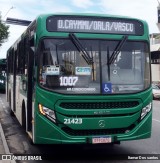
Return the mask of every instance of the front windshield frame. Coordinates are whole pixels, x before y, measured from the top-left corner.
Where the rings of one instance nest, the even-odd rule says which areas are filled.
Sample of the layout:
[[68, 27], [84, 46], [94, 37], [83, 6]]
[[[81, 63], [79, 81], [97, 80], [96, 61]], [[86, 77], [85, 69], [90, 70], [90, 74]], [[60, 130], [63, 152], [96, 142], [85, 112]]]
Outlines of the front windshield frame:
[[[40, 73], [40, 56], [37, 58], [39, 58], [38, 65], [38, 82], [39, 86], [43, 88], [44, 89], [57, 93], [64, 94], [72, 94], [81, 95], [86, 94], [84, 95], [91, 94], [101, 95], [108, 94], [112, 95], [115, 94], [130, 94], [137, 93], [149, 88], [151, 84], [151, 75], [150, 58], [149, 49], [149, 45], [147, 41], [135, 41], [128, 40], [125, 42], [129, 43], [133, 43], [132, 42], [144, 44], [148, 50], [148, 55], [145, 60], [147, 60], [148, 67], [147, 69], [148, 73], [149, 73], [148, 78], [147, 84], [144, 83], [143, 88], [144, 89], [137, 89], [136, 91], [136, 86], [137, 85], [133, 86], [135, 90], [131, 92], [127, 90], [127, 88], [126, 87], [126, 92], [116, 92], [116, 87], [111, 89], [113, 90], [114, 89], [114, 92], [108, 92], [107, 93], [103, 91], [105, 84], [102, 82], [103, 78], [102, 72], [99, 74], [99, 78], [100, 82], [99, 81], [99, 86], [97, 86], [99, 90], [100, 91], [94, 91], [94, 88], [91, 88], [91, 92], [88, 92], [89, 89], [84, 91], [76, 92], [70, 91], [66, 92], [60, 91], [56, 91], [50, 88], [47, 88], [41, 84], [39, 79]], [[114, 41], [116, 42], [115, 47], [116, 45], [121, 40], [101, 39], [80, 39], [80, 41], [90, 41], [88, 42], [94, 41], [98, 41], [102, 42], [109, 41]], [[70, 40], [67, 38], [57, 38], [49, 37], [51, 38], [46, 37], [48, 38], [44, 38], [39, 42], [43, 43], [41, 42], [47, 39], [50, 40]], [[42, 46], [43, 45], [39, 44], [38, 53], [41, 53], [41, 50], [40, 50]], [[102, 65], [101, 61], [100, 60], [99, 71], [102, 71]], [[111, 82], [106, 82], [108, 85], [110, 88], [110, 83]], [[102, 58], [100, 53], [99, 60], [103, 59]], [[106, 47], [105, 53], [107, 53], [107, 49]], [[146, 80], [145, 77], [143, 79], [144, 81]], [[70, 86], [68, 89], [69, 90], [71, 90]], [[92, 79], [94, 75], [92, 73]], [[144, 67], [145, 65], [147, 63], [144, 63]], [[144, 73], [144, 77], [145, 75], [147, 73]], [[146, 69], [144, 68], [143, 68], [144, 70]], [[93, 68], [92, 66], [91, 69]], [[107, 65], [107, 62], [106, 63]], [[78, 88], [77, 89], [78, 91]]]

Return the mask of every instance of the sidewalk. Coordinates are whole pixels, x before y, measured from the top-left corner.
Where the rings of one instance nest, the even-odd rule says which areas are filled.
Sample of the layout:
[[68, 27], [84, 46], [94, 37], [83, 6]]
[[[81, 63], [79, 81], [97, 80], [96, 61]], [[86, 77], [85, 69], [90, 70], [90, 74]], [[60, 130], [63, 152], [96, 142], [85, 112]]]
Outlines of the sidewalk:
[[3, 163], [15, 163], [15, 161], [9, 160], [2, 160], [2, 155], [9, 154], [10, 154], [9, 148], [5, 137], [3, 129], [1, 123], [2, 114], [3, 110], [2, 104], [2, 100], [0, 97], [0, 163], [2, 162]]
[[[0, 124], [0, 163], [1, 163], [1, 160], [2, 162], [3, 163], [17, 163], [13, 160], [2, 160], [2, 154], [3, 155], [8, 154], [10, 154], [10, 152], [6, 141], [4, 133], [2, 127], [1, 122]], [[5, 158], [7, 157], [3, 157], [3, 159]]]
[[10, 153], [9, 150], [5, 137], [1, 122], [1, 118], [3, 118], [3, 105], [1, 97], [0, 100], [0, 154], [9, 154]]
[[[0, 124], [0, 163], [2, 162], [3, 163], [16, 163], [16, 161], [12, 160], [2, 160], [2, 155], [3, 155], [7, 154], [6, 155], [10, 154], [8, 155], [12, 154], [10, 153], [8, 145], [5, 137], [3, 129], [1, 123]], [[3, 159], [6, 158], [5, 156]]]
[[3, 143], [2, 139], [2, 135], [5, 133], [3, 133], [1, 123], [0, 126], [0, 154], [6, 154]]
[[10, 154], [10, 152], [6, 141], [4, 133], [2, 127], [1, 122], [0, 124], [0, 154]]

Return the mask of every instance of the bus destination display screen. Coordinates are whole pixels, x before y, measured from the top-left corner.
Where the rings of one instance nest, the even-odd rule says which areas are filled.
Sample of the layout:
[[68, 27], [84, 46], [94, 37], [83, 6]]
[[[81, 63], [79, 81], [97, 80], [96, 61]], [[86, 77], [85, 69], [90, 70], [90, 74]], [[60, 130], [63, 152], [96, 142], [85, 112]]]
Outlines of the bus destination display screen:
[[134, 35], [143, 35], [144, 31], [143, 30], [143, 25], [141, 22], [134, 20], [121, 18], [117, 19], [118, 18], [92, 17], [81, 17], [75, 16], [77, 17], [69, 16], [52, 16], [47, 19], [47, 30], [50, 32], [56, 32], [54, 31], [61, 32], [74, 32], [93, 33], [119, 34]]

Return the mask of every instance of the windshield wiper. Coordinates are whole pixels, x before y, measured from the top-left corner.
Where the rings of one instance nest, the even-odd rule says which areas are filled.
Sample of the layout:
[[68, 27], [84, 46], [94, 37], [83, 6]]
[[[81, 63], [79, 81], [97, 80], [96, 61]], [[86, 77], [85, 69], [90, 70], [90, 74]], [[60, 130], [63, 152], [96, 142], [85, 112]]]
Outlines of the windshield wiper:
[[128, 36], [123, 36], [122, 40], [118, 43], [110, 58], [109, 59], [109, 64], [110, 64], [114, 63], [117, 57], [120, 52], [121, 49], [128, 38]]
[[88, 64], [93, 64], [93, 60], [90, 56], [89, 53], [88, 53], [80, 42], [78, 38], [76, 37], [74, 33], [70, 33], [69, 36], [71, 40], [78, 50], [80, 52], [82, 52], [82, 56]]

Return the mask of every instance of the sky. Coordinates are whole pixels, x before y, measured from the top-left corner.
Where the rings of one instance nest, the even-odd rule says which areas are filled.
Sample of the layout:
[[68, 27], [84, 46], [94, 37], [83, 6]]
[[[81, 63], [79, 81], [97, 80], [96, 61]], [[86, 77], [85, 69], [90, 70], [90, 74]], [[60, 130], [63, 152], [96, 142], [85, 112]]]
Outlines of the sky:
[[[5, 21], [7, 17], [8, 17], [33, 21], [39, 14], [50, 13], [61, 12], [66, 13], [64, 12], [75, 13], [95, 13], [106, 14], [126, 16], [142, 19], [146, 21], [148, 23], [149, 27], [149, 33], [157, 33], [159, 32], [158, 28], [156, 24], [158, 19], [157, 15], [157, 11], [158, 1], [160, 1], [160, 0], [0, 0], [0, 10], [3, 22], [4, 21]], [[14, 25], [8, 25], [10, 26], [9, 30], [10, 34], [8, 39], [0, 48], [0, 58], [5, 58], [7, 49], [19, 38], [21, 34], [25, 31], [26, 27], [22, 26]]]

